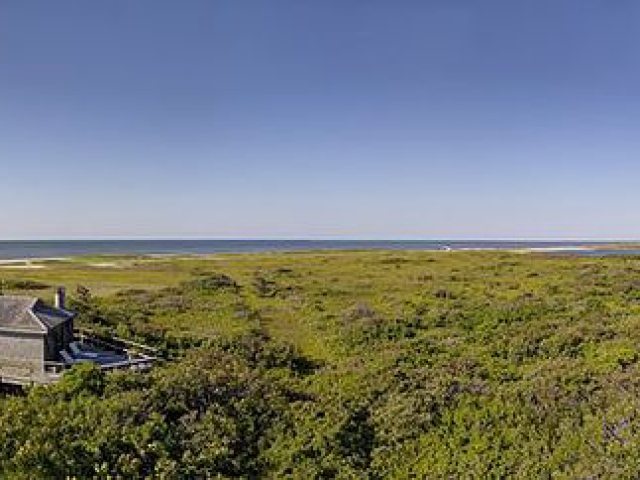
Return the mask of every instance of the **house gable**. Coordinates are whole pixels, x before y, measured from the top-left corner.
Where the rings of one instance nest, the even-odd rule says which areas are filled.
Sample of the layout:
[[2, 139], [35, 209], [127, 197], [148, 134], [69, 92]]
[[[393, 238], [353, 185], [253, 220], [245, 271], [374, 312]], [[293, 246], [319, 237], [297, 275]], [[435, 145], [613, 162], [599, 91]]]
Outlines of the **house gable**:
[[46, 333], [48, 329], [46, 325], [38, 318], [34, 312], [34, 308], [39, 300], [30, 297], [10, 296], [0, 296], [0, 328], [4, 331], [32, 332], [41, 333]]

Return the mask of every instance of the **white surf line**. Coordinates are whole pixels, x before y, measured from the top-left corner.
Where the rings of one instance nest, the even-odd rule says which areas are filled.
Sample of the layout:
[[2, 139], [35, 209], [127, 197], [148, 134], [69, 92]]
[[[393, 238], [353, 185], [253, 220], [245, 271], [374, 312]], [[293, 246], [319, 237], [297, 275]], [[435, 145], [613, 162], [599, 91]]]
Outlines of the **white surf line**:
[[10, 259], [0, 259], [0, 266], [4, 265], [27, 264], [31, 264], [39, 262], [56, 261], [64, 261], [69, 259], [61, 257], [51, 257], [49, 258], [32, 258]]

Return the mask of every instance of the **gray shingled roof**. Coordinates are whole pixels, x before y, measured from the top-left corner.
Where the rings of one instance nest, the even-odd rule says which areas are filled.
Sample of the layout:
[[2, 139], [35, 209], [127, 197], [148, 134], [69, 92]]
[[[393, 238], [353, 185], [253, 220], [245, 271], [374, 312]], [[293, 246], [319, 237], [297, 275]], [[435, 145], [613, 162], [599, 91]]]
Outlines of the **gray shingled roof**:
[[19, 296], [0, 296], [0, 328], [5, 329], [40, 332], [44, 332], [73, 318], [74, 316], [71, 312], [48, 306], [40, 300], [36, 298]]

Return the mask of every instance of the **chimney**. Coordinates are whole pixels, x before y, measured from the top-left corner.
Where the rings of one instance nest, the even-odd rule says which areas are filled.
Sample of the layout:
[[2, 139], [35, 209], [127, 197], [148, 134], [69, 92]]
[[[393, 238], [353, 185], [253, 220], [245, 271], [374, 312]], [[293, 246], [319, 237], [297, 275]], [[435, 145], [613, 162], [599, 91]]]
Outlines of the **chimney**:
[[55, 306], [56, 308], [64, 310], [66, 306], [66, 292], [64, 287], [60, 287], [56, 290], [55, 297]]

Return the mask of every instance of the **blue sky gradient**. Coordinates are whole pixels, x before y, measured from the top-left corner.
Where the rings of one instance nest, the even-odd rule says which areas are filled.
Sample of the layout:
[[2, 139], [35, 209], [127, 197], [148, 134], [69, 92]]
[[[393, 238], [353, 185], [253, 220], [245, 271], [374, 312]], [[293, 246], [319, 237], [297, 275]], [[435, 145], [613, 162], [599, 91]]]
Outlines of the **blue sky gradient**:
[[268, 0], [151, 0], [92, 2], [77, 0], [3, 0], [0, 11], [0, 238], [136, 237], [311, 238], [640, 238], [640, 187], [640, 3], [629, 0], [498, 1], [446, 0]]

